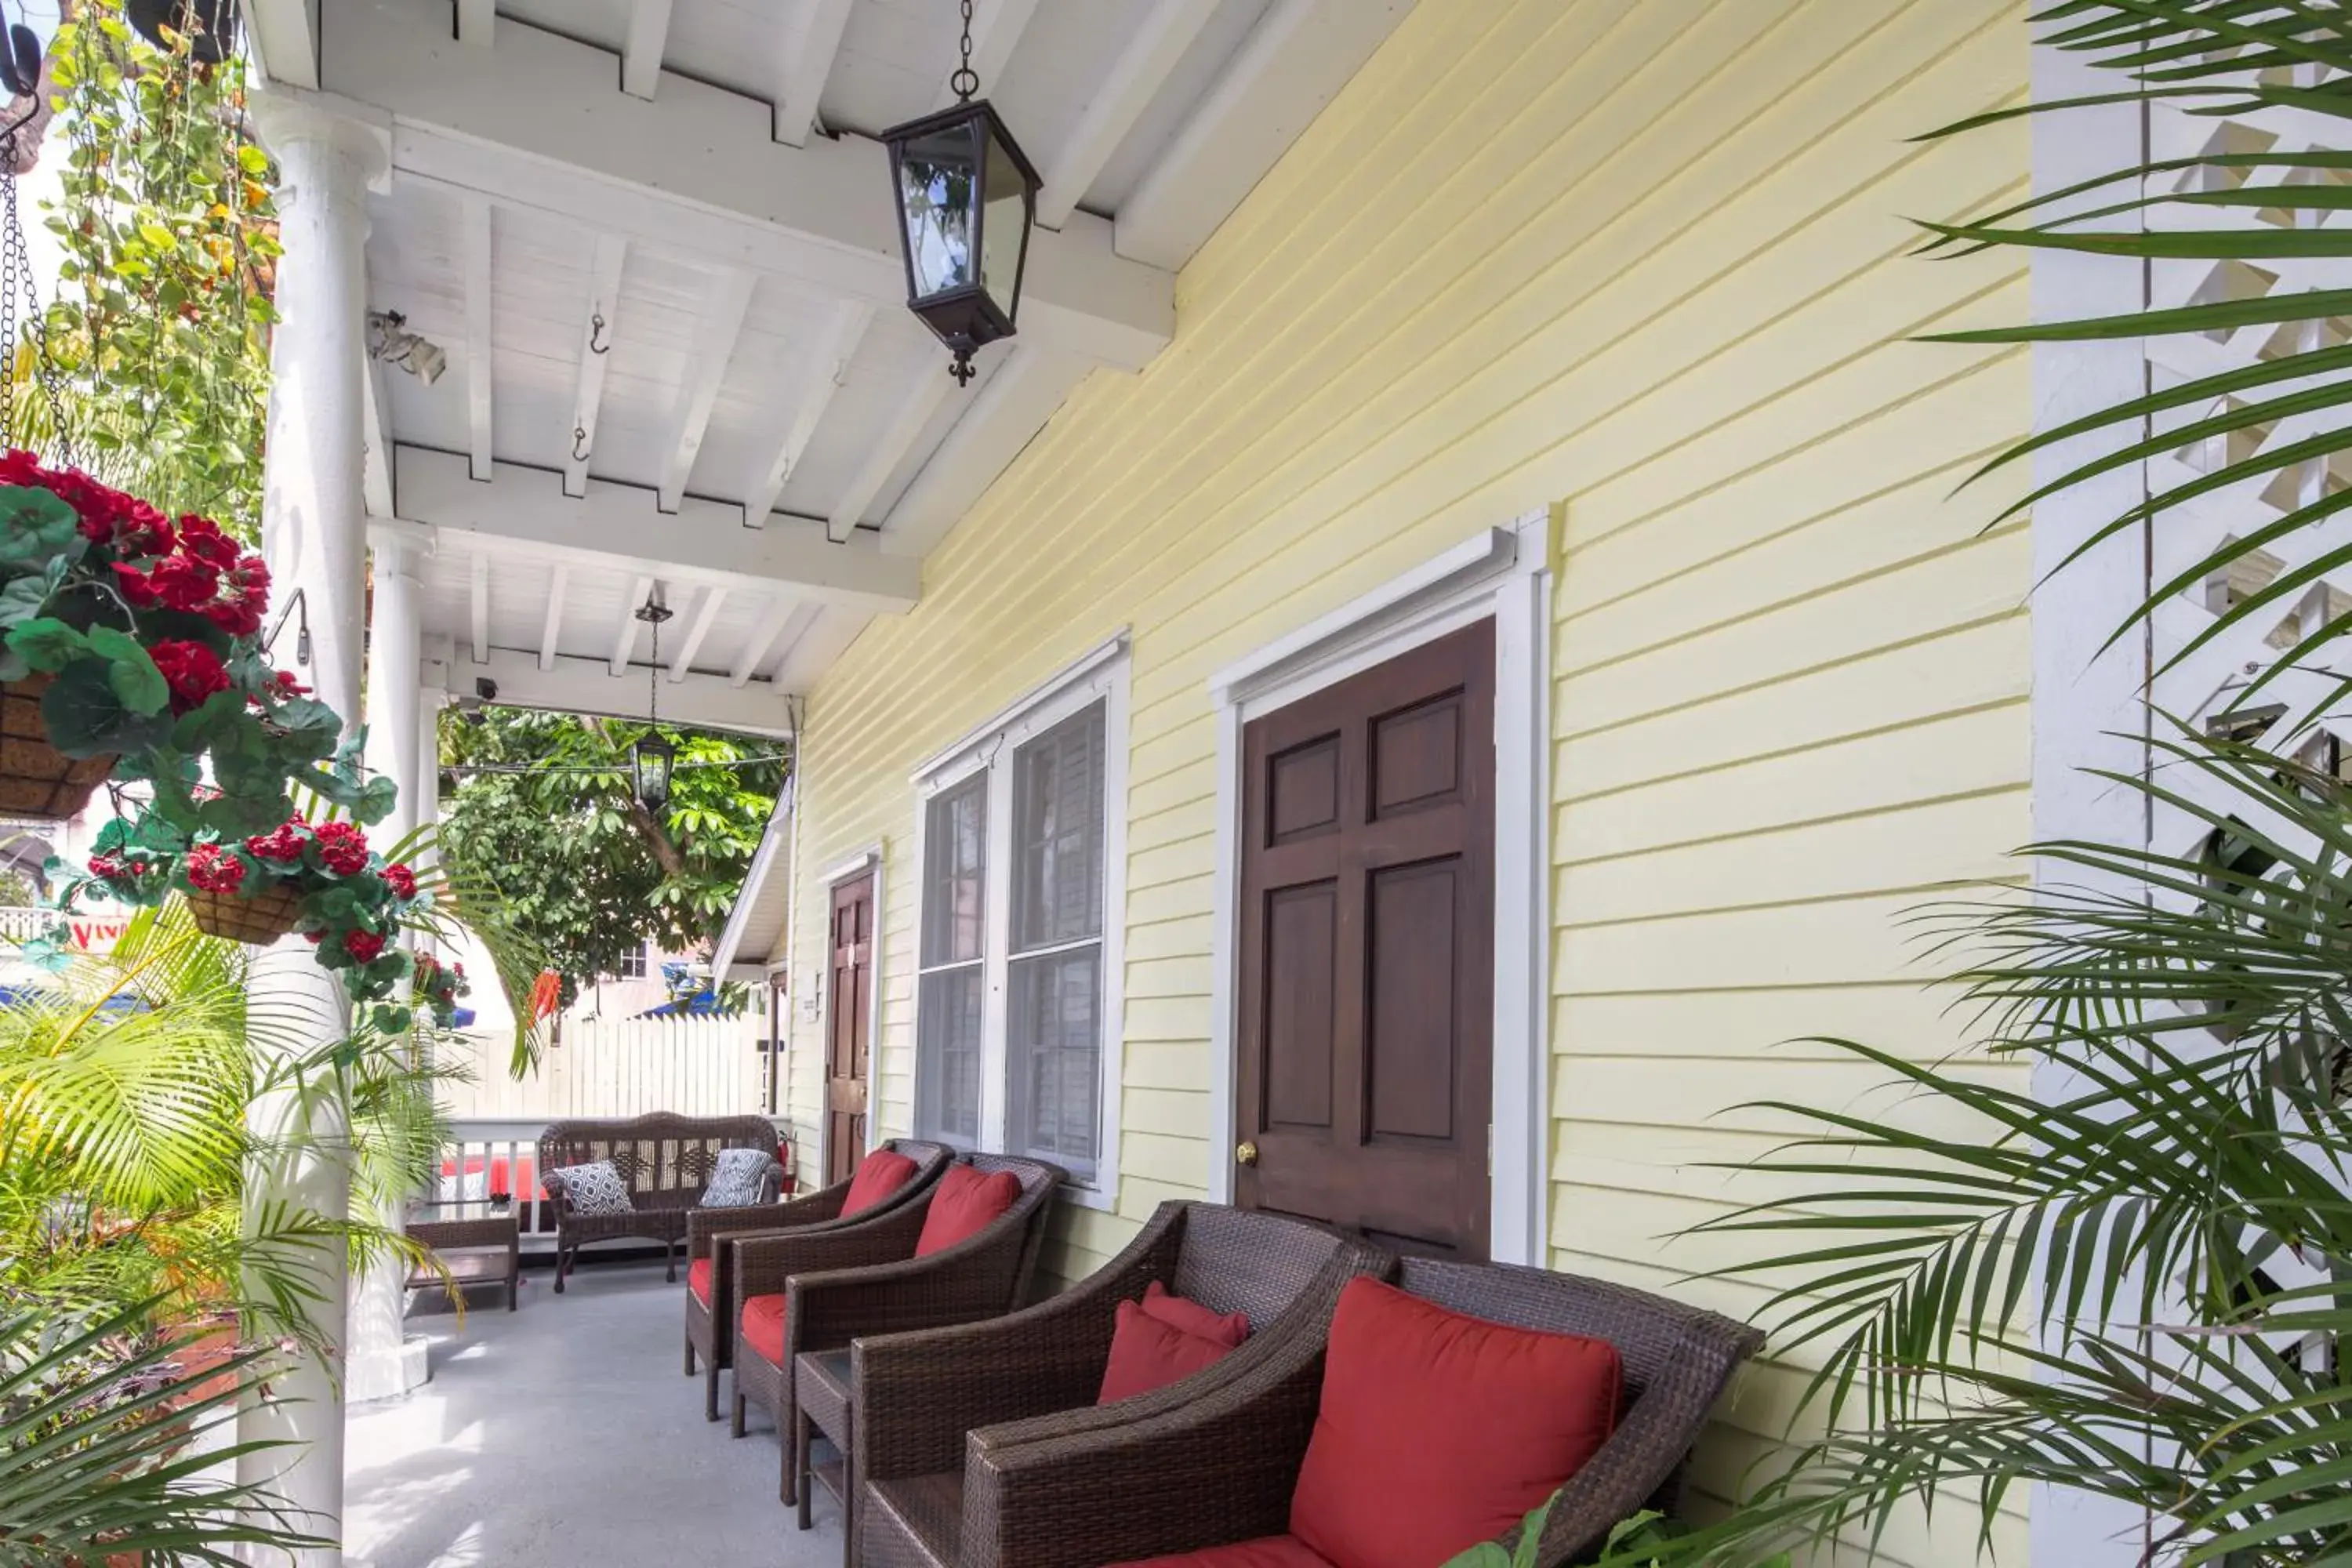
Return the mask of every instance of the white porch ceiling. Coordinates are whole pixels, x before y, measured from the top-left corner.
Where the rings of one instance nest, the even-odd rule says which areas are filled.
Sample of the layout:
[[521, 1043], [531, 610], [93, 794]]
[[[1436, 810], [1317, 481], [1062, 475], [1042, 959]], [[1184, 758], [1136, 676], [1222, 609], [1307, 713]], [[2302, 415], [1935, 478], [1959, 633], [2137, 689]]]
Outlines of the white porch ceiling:
[[643, 712], [651, 644], [628, 615], [656, 583], [677, 616], [663, 631], [664, 713], [729, 715], [765, 731], [874, 616], [912, 605], [924, 556], [1089, 372], [1139, 369], [1173, 334], [1173, 275], [1409, 9], [1413, 0], [979, 0], [974, 54], [986, 90], [1047, 179], [1017, 340], [983, 353], [970, 389], [952, 384], [945, 353], [906, 310], [880, 129], [947, 101], [958, 11], [950, 0], [247, 0], [268, 75], [381, 128], [393, 174], [370, 202], [369, 300], [444, 350], [448, 367], [436, 384], [373, 366], [369, 503], [421, 552], [429, 637], [456, 653], [437, 674], [457, 691], [495, 678], [502, 699]]

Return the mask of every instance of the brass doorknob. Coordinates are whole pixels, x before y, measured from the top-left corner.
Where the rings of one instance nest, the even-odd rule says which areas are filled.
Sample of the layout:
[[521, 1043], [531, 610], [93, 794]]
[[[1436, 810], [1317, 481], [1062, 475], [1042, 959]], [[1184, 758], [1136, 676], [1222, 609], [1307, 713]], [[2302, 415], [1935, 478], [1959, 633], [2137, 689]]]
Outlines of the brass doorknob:
[[1254, 1166], [1257, 1162], [1260, 1153], [1255, 1142], [1244, 1141], [1236, 1147], [1234, 1157], [1238, 1163], [1246, 1166]]

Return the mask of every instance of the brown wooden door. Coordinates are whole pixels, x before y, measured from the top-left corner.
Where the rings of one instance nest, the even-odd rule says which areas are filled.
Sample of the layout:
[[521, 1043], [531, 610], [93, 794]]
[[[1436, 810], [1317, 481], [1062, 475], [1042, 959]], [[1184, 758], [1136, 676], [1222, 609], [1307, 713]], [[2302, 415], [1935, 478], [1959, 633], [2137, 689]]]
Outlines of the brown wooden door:
[[1483, 1260], [1488, 1253], [1494, 910], [1494, 623], [1485, 620], [1248, 723], [1244, 730], [1239, 962], [1237, 1203], [1323, 1220], [1410, 1252]]
[[826, 1184], [848, 1178], [866, 1151], [868, 1067], [874, 944], [874, 878], [871, 872], [835, 886], [832, 898], [826, 1100]]

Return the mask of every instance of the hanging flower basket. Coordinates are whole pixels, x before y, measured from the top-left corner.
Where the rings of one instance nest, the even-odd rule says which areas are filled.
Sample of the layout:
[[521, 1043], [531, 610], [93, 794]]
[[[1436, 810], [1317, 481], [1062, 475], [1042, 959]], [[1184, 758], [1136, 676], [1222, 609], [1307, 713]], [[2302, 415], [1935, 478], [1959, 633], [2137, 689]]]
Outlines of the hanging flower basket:
[[0, 816], [43, 820], [65, 820], [80, 813], [97, 789], [112, 773], [119, 758], [106, 753], [82, 758], [68, 757], [51, 746], [41, 700], [54, 679], [47, 674], [31, 674], [22, 679], [0, 683]]
[[254, 946], [267, 946], [294, 932], [301, 918], [302, 901], [299, 892], [278, 887], [252, 897], [219, 892], [191, 892], [187, 899], [195, 925], [207, 935]]

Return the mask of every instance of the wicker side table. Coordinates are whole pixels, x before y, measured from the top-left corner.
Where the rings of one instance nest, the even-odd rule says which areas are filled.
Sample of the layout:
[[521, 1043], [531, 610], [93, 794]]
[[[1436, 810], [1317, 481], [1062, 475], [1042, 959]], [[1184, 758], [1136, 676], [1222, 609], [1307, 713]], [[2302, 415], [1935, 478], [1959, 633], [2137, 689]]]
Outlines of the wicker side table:
[[[412, 1205], [406, 1224], [406, 1234], [432, 1249], [438, 1262], [460, 1286], [495, 1281], [504, 1285], [508, 1310], [515, 1310], [519, 1301], [520, 1267], [520, 1237], [515, 1207], [479, 1201], [427, 1203]], [[442, 1276], [427, 1266], [411, 1272], [407, 1283], [410, 1288], [427, 1289], [442, 1286]]]

